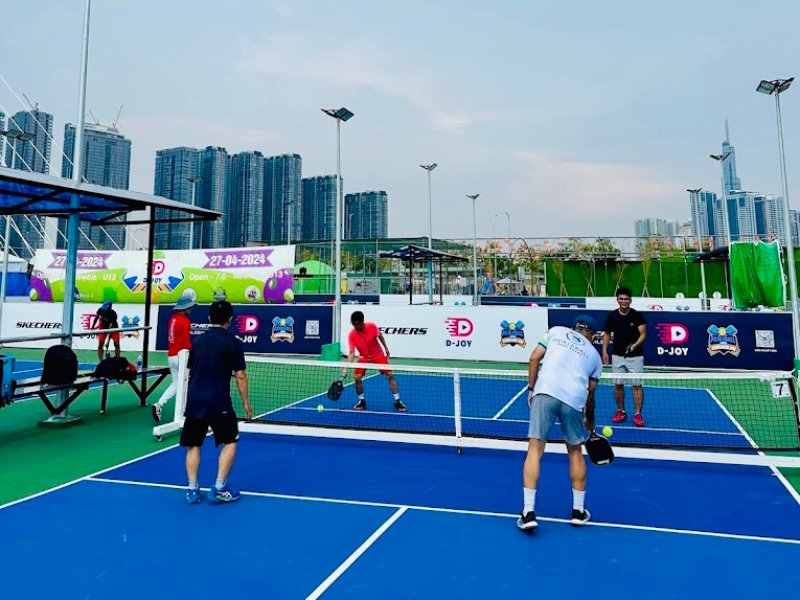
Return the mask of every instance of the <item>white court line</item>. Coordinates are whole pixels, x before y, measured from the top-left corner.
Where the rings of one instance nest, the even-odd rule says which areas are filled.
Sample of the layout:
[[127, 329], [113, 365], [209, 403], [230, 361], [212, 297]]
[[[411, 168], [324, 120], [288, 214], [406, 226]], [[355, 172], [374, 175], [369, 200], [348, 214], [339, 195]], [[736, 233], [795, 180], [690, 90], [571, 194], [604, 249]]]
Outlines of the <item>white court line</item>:
[[[500, 513], [496, 512], [436, 507], [341, 499], [261, 492], [240, 491], [242, 495], [267, 498], [360, 506], [365, 506], [396, 509], [404, 511], [413, 510], [428, 512], [434, 512], [515, 519], [519, 518], [519, 514]], [[796, 539], [717, 532], [614, 523], [591, 521], [585, 526], [603, 527], [642, 531], [652, 531], [662, 533], [690, 535], [752, 541], [800, 545], [800, 539]], [[180, 485], [109, 479], [94, 477], [89, 481], [121, 485], [129, 485], [184, 490], [185, 486]], [[537, 516], [537, 520], [565, 524], [571, 524], [571, 519]]]
[[515, 395], [499, 412], [492, 417], [492, 420], [497, 420], [506, 410], [510, 408], [513, 403], [528, 389], [526, 384], [522, 389], [522, 390]]
[[376, 541], [382, 534], [408, 510], [408, 507], [402, 506], [395, 513], [376, 530], [370, 536], [367, 540], [329, 575], [312, 593], [307, 596], [307, 600], [316, 600]]

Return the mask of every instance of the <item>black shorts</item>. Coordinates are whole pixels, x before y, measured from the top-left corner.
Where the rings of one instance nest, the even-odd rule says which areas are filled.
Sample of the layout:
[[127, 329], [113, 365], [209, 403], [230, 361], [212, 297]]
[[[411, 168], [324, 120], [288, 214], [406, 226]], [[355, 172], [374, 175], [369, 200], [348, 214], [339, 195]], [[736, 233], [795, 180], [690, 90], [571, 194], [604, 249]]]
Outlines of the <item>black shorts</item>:
[[221, 417], [210, 419], [204, 419], [186, 418], [184, 424], [181, 434], [180, 441], [180, 445], [186, 447], [198, 447], [203, 445], [205, 438], [210, 427], [214, 435], [215, 445], [235, 443], [239, 440], [238, 422], [235, 416]]

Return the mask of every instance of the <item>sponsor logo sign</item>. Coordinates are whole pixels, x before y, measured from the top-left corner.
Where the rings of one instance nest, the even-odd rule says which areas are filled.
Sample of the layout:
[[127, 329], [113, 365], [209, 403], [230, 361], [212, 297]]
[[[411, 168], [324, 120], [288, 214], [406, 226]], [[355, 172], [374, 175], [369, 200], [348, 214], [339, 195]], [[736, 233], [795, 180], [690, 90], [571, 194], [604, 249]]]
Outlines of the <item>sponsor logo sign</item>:
[[524, 329], [525, 325], [522, 321], [511, 322], [504, 320], [500, 323], [501, 332], [500, 333], [500, 347], [511, 346], [519, 346], [523, 349], [526, 345]]
[[707, 329], [708, 335], [708, 344], [707, 348], [709, 355], [713, 356], [718, 354], [725, 355], [730, 355], [736, 357], [740, 354], [741, 350], [738, 341], [738, 330], [734, 325], [720, 326], [711, 324]]
[[775, 339], [775, 334], [774, 330], [769, 330], [757, 329], [754, 331], [755, 343], [755, 352], [761, 352], [776, 353], [777, 351]]
[[656, 351], [659, 356], [665, 355], [670, 356], [688, 356], [689, 348], [685, 346], [689, 340], [689, 329], [685, 325], [678, 323], [657, 323], [654, 328], [659, 339], [661, 345], [657, 346]]
[[464, 317], [447, 317], [444, 322], [446, 332], [450, 339], [445, 339], [445, 347], [467, 348], [472, 346], [472, 339], [467, 339], [471, 336], [475, 329], [472, 320]]
[[272, 321], [272, 329], [271, 340], [273, 343], [278, 342], [284, 342], [293, 343], [295, 338], [294, 331], [294, 326], [295, 320], [291, 317], [284, 318], [276, 316]]

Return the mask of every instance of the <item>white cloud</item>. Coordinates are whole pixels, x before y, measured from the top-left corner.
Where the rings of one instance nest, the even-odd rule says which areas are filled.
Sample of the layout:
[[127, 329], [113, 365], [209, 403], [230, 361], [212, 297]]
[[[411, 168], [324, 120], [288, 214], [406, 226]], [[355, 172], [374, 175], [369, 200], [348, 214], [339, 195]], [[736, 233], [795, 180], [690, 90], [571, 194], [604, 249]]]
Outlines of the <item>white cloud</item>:
[[314, 40], [298, 35], [283, 34], [263, 37], [259, 42], [245, 43], [242, 49], [242, 57], [239, 66], [245, 70], [346, 87], [367, 87], [390, 97], [398, 98], [408, 103], [427, 118], [433, 127], [446, 132], [459, 130], [476, 123], [495, 120], [498, 116], [490, 113], [472, 114], [466, 111], [452, 108], [444, 100], [447, 94], [435, 82], [434, 74], [384, 55], [380, 48], [366, 42], [327, 40], [322, 45], [315, 45]]
[[[633, 221], [637, 218], [652, 216], [675, 218], [674, 214], [685, 214], [685, 203], [675, 212], [675, 205], [685, 201], [685, 197], [666, 174], [660, 173], [649, 167], [640, 165], [563, 160], [541, 153], [526, 151], [516, 151], [513, 156], [522, 166], [521, 175], [507, 186], [507, 197], [519, 210], [518, 214], [532, 214], [536, 216], [523, 229], [534, 234], [607, 235], [633, 235]], [[555, 227], [562, 231], [553, 232]]]

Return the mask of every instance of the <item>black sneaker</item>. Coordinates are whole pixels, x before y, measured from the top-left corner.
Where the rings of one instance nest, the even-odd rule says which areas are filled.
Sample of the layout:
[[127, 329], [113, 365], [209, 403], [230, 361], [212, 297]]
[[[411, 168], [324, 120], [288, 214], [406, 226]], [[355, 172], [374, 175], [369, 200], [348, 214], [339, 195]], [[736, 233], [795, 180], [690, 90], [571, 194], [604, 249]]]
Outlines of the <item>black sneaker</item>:
[[152, 405], [152, 416], [155, 422], [160, 423], [161, 420], [162, 408], [158, 403]]
[[524, 531], [528, 531], [536, 528], [538, 525], [534, 511], [529, 511], [529, 512], [521, 514], [517, 522], [517, 527]]
[[401, 412], [406, 412], [407, 408], [402, 401], [398, 399], [399, 400], [395, 400], [394, 405], [394, 409]]
[[578, 509], [573, 509], [572, 512], [571, 521], [572, 525], [577, 526], [582, 526], [589, 522], [591, 516], [589, 511], [585, 509], [582, 511], [576, 510]]
[[359, 399], [357, 403], [354, 405], [353, 409], [356, 410], [365, 410], [367, 405], [365, 399]]

